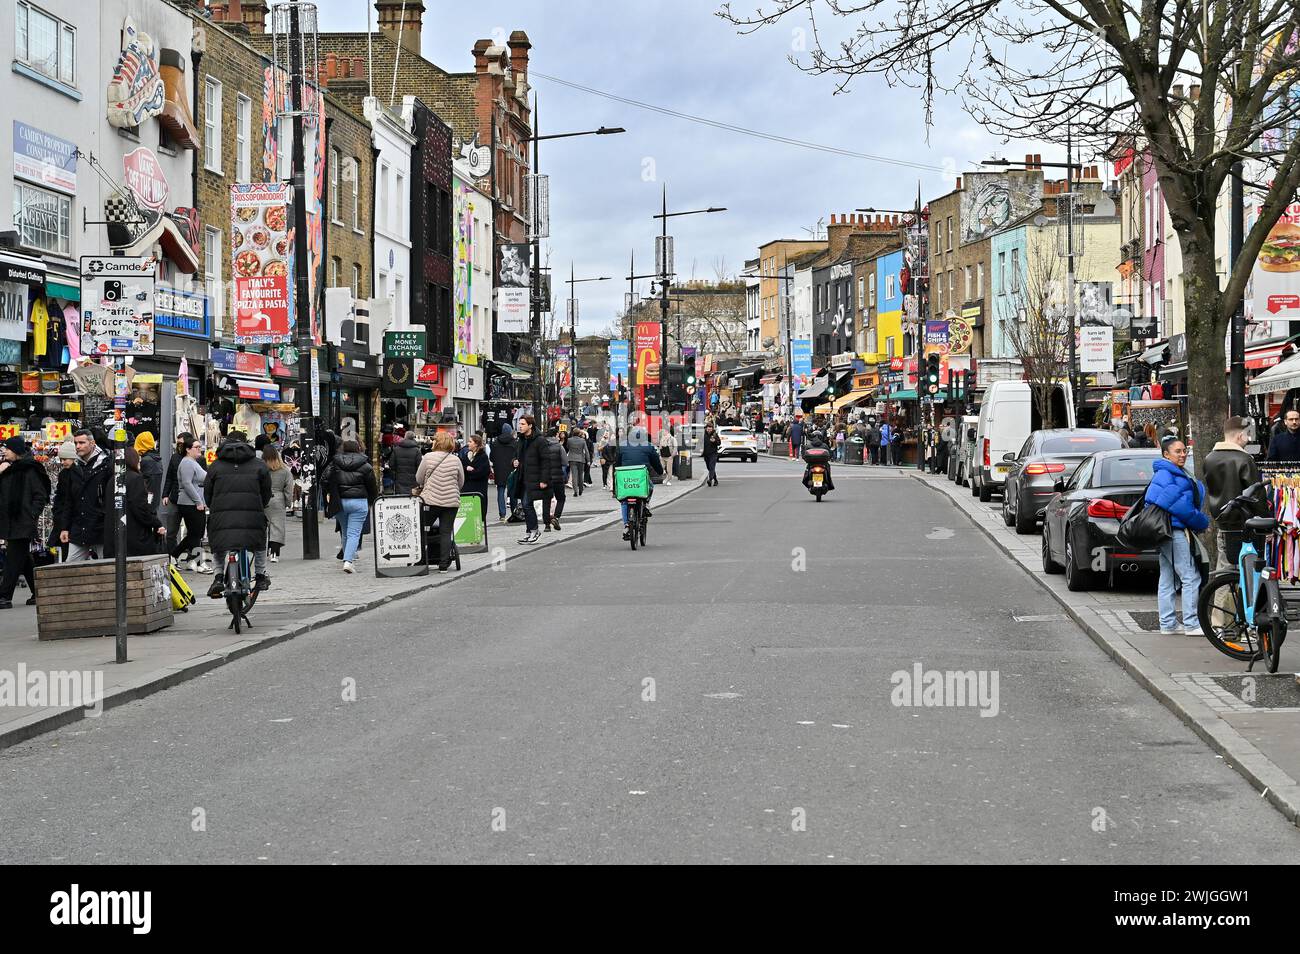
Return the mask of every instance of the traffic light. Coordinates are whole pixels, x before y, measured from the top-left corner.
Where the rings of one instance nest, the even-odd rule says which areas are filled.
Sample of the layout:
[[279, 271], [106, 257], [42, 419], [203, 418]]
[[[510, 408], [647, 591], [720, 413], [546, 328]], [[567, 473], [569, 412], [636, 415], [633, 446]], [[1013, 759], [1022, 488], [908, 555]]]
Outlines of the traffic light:
[[696, 356], [692, 353], [684, 355], [684, 382], [688, 389], [692, 391], [696, 382]]
[[936, 352], [932, 352], [928, 355], [924, 379], [924, 386], [925, 392], [931, 395], [937, 394], [940, 388], [941, 377], [940, 372], [940, 355]]
[[833, 399], [835, 395], [835, 382], [833, 378], [828, 379], [829, 382], [825, 393], [829, 397]]

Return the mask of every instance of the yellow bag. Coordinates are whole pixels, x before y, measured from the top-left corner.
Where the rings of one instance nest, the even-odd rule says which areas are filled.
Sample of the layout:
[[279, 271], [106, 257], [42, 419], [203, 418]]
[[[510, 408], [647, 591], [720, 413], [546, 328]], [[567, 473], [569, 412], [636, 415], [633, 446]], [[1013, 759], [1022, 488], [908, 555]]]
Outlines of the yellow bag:
[[187, 612], [189, 606], [197, 601], [192, 590], [182, 576], [177, 565], [169, 564], [168, 572], [171, 594], [171, 602], [174, 611]]

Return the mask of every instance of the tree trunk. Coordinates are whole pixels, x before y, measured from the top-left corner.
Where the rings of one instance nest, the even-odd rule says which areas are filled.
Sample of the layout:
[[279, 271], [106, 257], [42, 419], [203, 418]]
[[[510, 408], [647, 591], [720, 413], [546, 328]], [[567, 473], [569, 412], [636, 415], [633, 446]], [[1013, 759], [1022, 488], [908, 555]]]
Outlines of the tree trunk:
[[1225, 314], [1213, 254], [1197, 250], [1184, 255], [1183, 266], [1188, 364], [1188, 394], [1189, 428], [1195, 451], [1195, 471], [1199, 478], [1203, 473], [1205, 457], [1221, 436], [1223, 423], [1228, 415], [1225, 340], [1228, 320]]

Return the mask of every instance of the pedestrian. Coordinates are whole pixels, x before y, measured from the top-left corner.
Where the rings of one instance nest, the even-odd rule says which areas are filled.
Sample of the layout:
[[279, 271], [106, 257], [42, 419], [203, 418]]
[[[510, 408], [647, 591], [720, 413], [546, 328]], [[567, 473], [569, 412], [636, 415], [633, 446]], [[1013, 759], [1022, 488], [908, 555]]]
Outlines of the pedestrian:
[[868, 429], [867, 442], [871, 464], [876, 465], [881, 463], [882, 428], [879, 423], [873, 421]]
[[542, 501], [543, 516], [549, 528], [550, 522], [550, 508], [549, 477], [546, 459], [547, 442], [544, 436], [537, 432], [533, 415], [523, 414], [517, 419], [518, 451], [513, 463], [516, 491], [524, 501], [524, 513], [526, 525], [525, 537], [520, 540], [520, 544], [536, 544], [540, 539], [537, 516], [534, 506], [535, 501]]
[[202, 542], [207, 521], [206, 504], [203, 488], [207, 474], [200, 461], [203, 456], [204, 447], [200, 441], [191, 438], [179, 463], [177, 473], [176, 508], [185, 529], [183, 537], [177, 532], [178, 540], [169, 551], [172, 562], [179, 563], [184, 554], [190, 554], [189, 569], [193, 572], [202, 572]]
[[485, 447], [485, 439], [480, 433], [473, 433], [468, 438], [465, 446], [458, 452], [466, 475], [461, 493], [477, 495], [481, 502], [481, 516], [486, 523], [487, 491], [491, 468], [489, 457]]
[[288, 512], [290, 516], [295, 515], [298, 510], [302, 487], [301, 473], [303, 456], [301, 447], [296, 438], [284, 448], [281, 456], [292, 477], [292, 497]]
[[490, 454], [493, 481], [496, 486], [499, 523], [507, 523], [508, 516], [514, 513], [516, 506], [515, 494], [511, 492], [512, 482], [511, 478], [515, 470], [514, 461], [518, 454], [518, 448], [512, 428], [507, 424], [502, 426], [500, 434], [492, 443]]
[[719, 434], [714, 424], [710, 421], [705, 425], [703, 441], [702, 456], [708, 472], [706, 486], [716, 486], [718, 482], [716, 468], [719, 458], [721, 442]]
[[878, 433], [879, 447], [879, 464], [887, 466], [890, 462], [890, 457], [892, 453], [893, 428], [887, 418], [875, 429]]
[[842, 462], [844, 459], [844, 448], [846, 437], [844, 428], [842, 425], [837, 428], [835, 435], [835, 460]]
[[[1223, 506], [1242, 494], [1247, 488], [1260, 483], [1260, 472], [1255, 460], [1245, 449], [1248, 439], [1249, 419], [1244, 417], [1229, 417], [1224, 426], [1224, 439], [1216, 444], [1205, 458], [1204, 469], [1207, 508], [1210, 514], [1218, 515]], [[1215, 517], [1217, 550], [1216, 570], [1237, 567], [1243, 539], [1244, 523], [1247, 515], [1235, 508], [1227, 514]], [[1261, 485], [1258, 499], [1261, 505], [1260, 513], [1266, 513], [1267, 500]]]
[[609, 490], [609, 477], [617, 463], [618, 457], [618, 448], [611, 435], [605, 433], [600, 453], [602, 480], [602, 486]]
[[79, 562], [96, 558], [103, 552], [105, 529], [105, 508], [113, 474], [113, 466], [110, 458], [98, 445], [91, 430], [83, 428], [74, 434], [74, 443], [78, 459], [71, 471], [68, 494], [60, 500], [62, 514], [57, 518], [63, 529], [60, 535], [60, 542], [68, 545], [68, 562]]
[[72, 473], [78, 459], [74, 442], [70, 439], [60, 443], [57, 456], [59, 471], [54, 493], [51, 503], [51, 530], [46, 542], [49, 547], [58, 550], [59, 562], [66, 562], [69, 545], [63, 541], [62, 532], [69, 528], [61, 523], [65, 510], [63, 504], [72, 494]]
[[560, 521], [566, 500], [566, 487], [570, 469], [566, 447], [557, 429], [553, 428], [548, 433], [549, 448], [547, 452], [552, 463], [550, 486], [555, 502], [551, 519], [546, 529], [560, 530]]
[[904, 430], [901, 426], [896, 424], [892, 430], [890, 446], [890, 451], [891, 461], [893, 466], [901, 466], [903, 455], [903, 450]]
[[437, 522], [439, 535], [439, 544], [437, 552], [438, 568], [441, 573], [447, 571], [452, 558], [454, 522], [459, 506], [461, 490], [465, 481], [465, 471], [455, 453], [455, 441], [448, 432], [438, 432], [434, 438], [432, 451], [424, 456], [417, 471], [416, 484], [411, 493], [418, 496]]
[[272, 445], [272, 441], [270, 437], [264, 433], [257, 435], [253, 444], [255, 455], [258, 459], [264, 459], [263, 455], [266, 448]]
[[[160, 539], [165, 541], [166, 530], [158, 516], [155, 507], [150, 501], [148, 484], [142, 473], [141, 459], [133, 446], [124, 449], [124, 460], [126, 465], [124, 506], [126, 527], [126, 552], [128, 557], [153, 555], [157, 553]], [[116, 555], [116, 537], [111, 533], [106, 540], [104, 556], [108, 558]]]
[[273, 445], [263, 449], [262, 459], [270, 474], [272, 496], [265, 509], [267, 519], [269, 562], [275, 563], [279, 561], [281, 549], [287, 540], [287, 512], [292, 503], [293, 479], [291, 471], [285, 464], [278, 450]]
[[328, 468], [323, 483], [326, 494], [326, 516], [336, 518], [341, 538], [341, 548], [336, 557], [342, 560], [344, 573], [353, 573], [363, 531], [368, 518], [370, 505], [378, 496], [378, 489], [371, 461], [363, 454], [360, 442], [349, 440], [343, 442]]
[[663, 486], [670, 486], [677, 443], [670, 427], [662, 427], [659, 436], [659, 452], [663, 468]]
[[789, 447], [790, 455], [790, 459], [797, 459], [801, 457], [802, 451], [804, 425], [802, 415], [797, 415], [790, 429], [790, 443]]
[[1209, 525], [1209, 519], [1201, 510], [1205, 495], [1204, 486], [1184, 470], [1187, 454], [1186, 445], [1174, 436], [1162, 444], [1162, 458], [1154, 462], [1154, 474], [1143, 497], [1147, 505], [1161, 508], [1169, 513], [1172, 535], [1160, 547], [1158, 601], [1161, 634], [1177, 634], [1176, 589], [1181, 585], [1183, 635], [1203, 636], [1197, 614], [1197, 604], [1201, 578], [1194, 558], [1196, 543], [1189, 534], [1203, 532]]
[[265, 463], [257, 457], [243, 430], [232, 428], [221, 445], [203, 483], [203, 497], [208, 509], [208, 539], [214, 555], [215, 575], [207, 594], [212, 598], [220, 598], [224, 595], [225, 559], [227, 553], [242, 550], [252, 551], [254, 556], [256, 592], [269, 589], [271, 581], [266, 571], [267, 518], [266, 507], [271, 498], [270, 473]]
[[156, 509], [161, 502], [164, 473], [154, 437], [150, 432], [144, 431], [136, 436], [133, 447], [140, 460], [140, 472], [145, 480], [149, 497], [149, 504]]
[[585, 429], [587, 440], [587, 448], [586, 461], [584, 465], [584, 485], [591, 485], [593, 481], [591, 474], [591, 464], [596, 458], [596, 443], [598, 435], [598, 430], [595, 420], [590, 420]]
[[1284, 429], [1275, 434], [1270, 443], [1267, 458], [1268, 462], [1285, 462], [1300, 461], [1300, 410], [1292, 409], [1286, 411], [1283, 419]]
[[575, 496], [580, 496], [583, 492], [590, 466], [590, 447], [586, 431], [574, 429], [565, 443], [570, 469], [570, 485]]
[[27, 605], [35, 605], [37, 593], [32, 558], [32, 543], [37, 537], [38, 522], [50, 497], [50, 482], [42, 465], [31, 455], [29, 446], [21, 437], [13, 436], [3, 441], [3, 461], [0, 465], [0, 537], [5, 543], [5, 562], [3, 575], [0, 579], [0, 609], [11, 608], [13, 595], [20, 577], [26, 580], [30, 595]]
[[392, 474], [393, 490], [397, 495], [408, 496], [415, 484], [415, 475], [423, 455], [416, 441], [403, 433], [399, 439], [390, 445], [387, 452]]

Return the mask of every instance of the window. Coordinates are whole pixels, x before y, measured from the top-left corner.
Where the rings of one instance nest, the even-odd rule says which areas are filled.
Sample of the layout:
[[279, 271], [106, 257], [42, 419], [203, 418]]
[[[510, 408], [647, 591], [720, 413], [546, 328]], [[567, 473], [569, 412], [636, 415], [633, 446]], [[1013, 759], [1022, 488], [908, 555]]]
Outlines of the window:
[[1011, 288], [1014, 293], [1020, 291], [1020, 267], [1019, 248], [1012, 248], [1011, 253], [1012, 270], [1011, 281], [1012, 283]]
[[1152, 194], [1151, 190], [1146, 190], [1144, 199], [1145, 203], [1144, 228], [1145, 238], [1145, 247], [1149, 249], [1153, 246], [1154, 241], [1153, 214], [1153, 209]]
[[348, 169], [352, 186], [352, 226], [354, 230], [360, 230], [359, 202], [360, 190], [359, 162], [354, 158], [349, 158], [348, 163]]
[[886, 338], [886, 354], [887, 358], [892, 359], [895, 355], [895, 339], [892, 335]]
[[405, 307], [403, 284], [402, 280], [400, 276], [394, 276], [393, 311], [393, 320], [396, 327], [405, 327], [404, 321]]
[[984, 295], [984, 264], [981, 262], [976, 265], [976, 293], [975, 298], [982, 299]]
[[865, 307], [865, 278], [860, 276], [858, 279], [857, 288], [857, 305], [859, 309]]
[[405, 191], [405, 177], [401, 171], [396, 171], [394, 197], [394, 208], [392, 229], [399, 238], [405, 239], [405, 208], [406, 202]]
[[223, 284], [222, 279], [222, 230], [207, 227], [204, 232], [203, 263], [203, 273], [204, 289], [209, 299], [212, 314], [216, 320], [213, 322], [219, 325], [220, 319], [224, 314], [222, 299]]
[[377, 198], [374, 224], [376, 229], [388, 229], [390, 216], [389, 211], [391, 198], [389, 192], [389, 167], [387, 163], [381, 163], [377, 189]]
[[999, 252], [998, 257], [998, 272], [999, 294], [1005, 295], [1007, 291], [1006, 256], [1006, 252]]
[[15, 181], [14, 188], [13, 221], [21, 236], [21, 241], [24, 246], [63, 255], [71, 255], [71, 197]]
[[354, 300], [360, 300], [361, 280], [361, 269], [360, 265], [354, 263], [352, 270], [352, 294]]
[[[288, 181], [292, 179], [292, 138], [293, 134], [291, 118], [287, 116], [281, 116], [277, 121], [276, 156], [276, 172], [278, 181]], [[310, 156], [314, 156], [314, 151], [303, 150]]]
[[76, 32], [74, 27], [31, 5], [23, 0], [16, 5], [16, 37], [15, 58], [32, 69], [67, 86], [75, 85], [75, 67]]
[[949, 308], [955, 307], [956, 301], [955, 270], [951, 268], [948, 272], [948, 294]]
[[942, 313], [943, 307], [943, 285], [941, 280], [935, 283], [934, 293], [934, 313]]
[[874, 308], [876, 305], [876, 286], [875, 275], [868, 275], [868, 299], [869, 307]]
[[329, 211], [331, 222], [339, 223], [339, 202], [341, 157], [338, 149], [331, 148], [329, 158], [330, 174], [330, 190]]
[[339, 274], [341, 270], [341, 260], [337, 257], [331, 257], [330, 287], [339, 287]]
[[893, 300], [895, 293], [895, 275], [891, 272], [887, 272], [886, 277], [884, 297], [888, 300]]
[[236, 182], [245, 183], [250, 182], [251, 164], [250, 156], [251, 144], [251, 116], [252, 108], [251, 99], [241, 94], [237, 98], [236, 121]]
[[203, 145], [205, 168], [221, 174], [221, 110], [222, 84], [210, 76], [205, 78], [203, 108], [204, 141]]
[[947, 251], [951, 251], [953, 247], [952, 241], [953, 241], [953, 216], [947, 216]]

